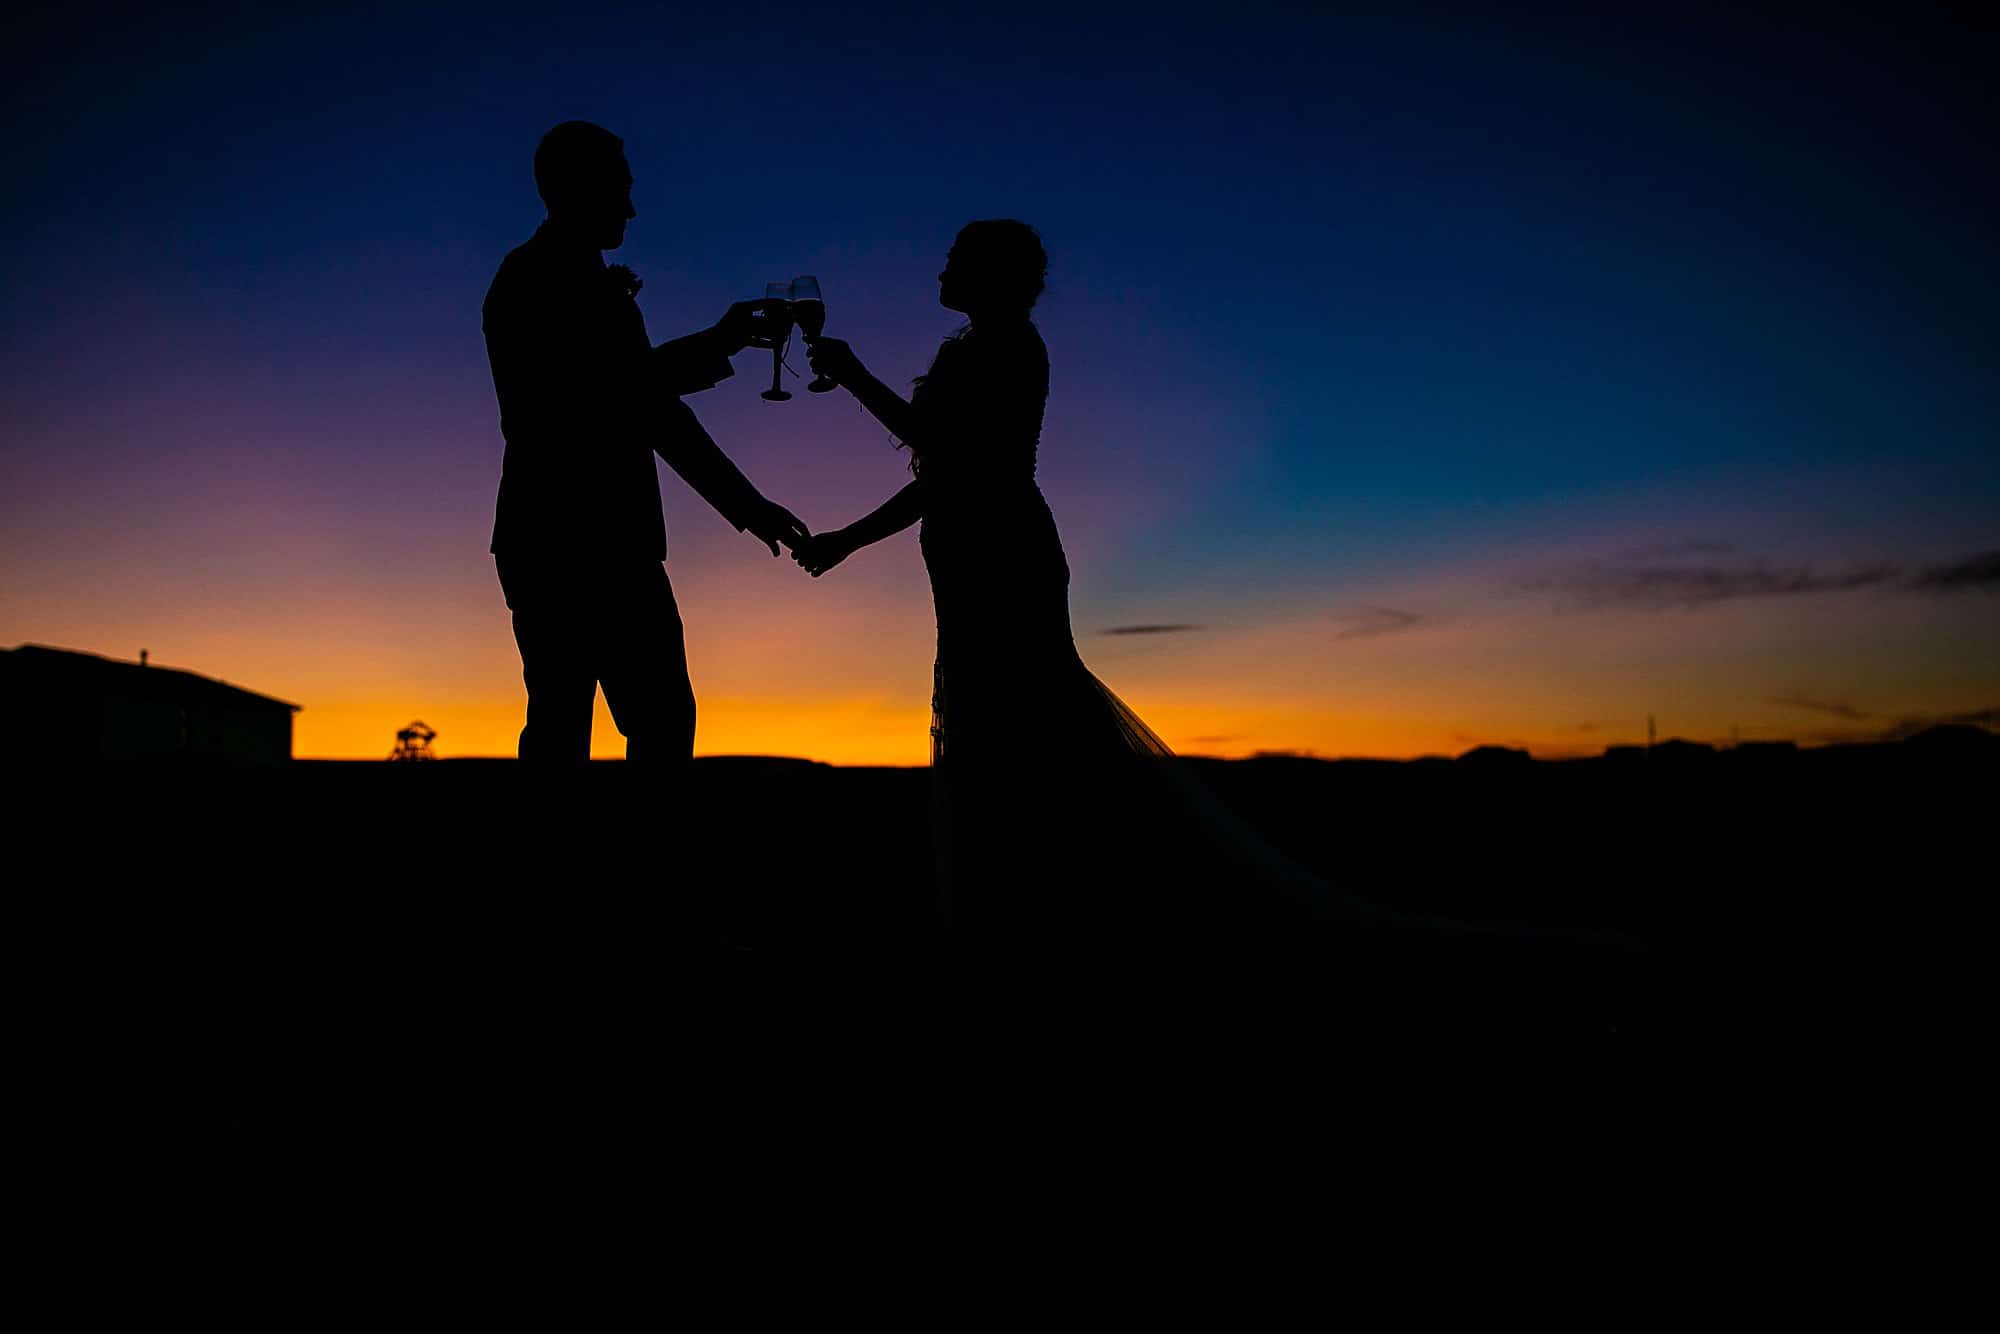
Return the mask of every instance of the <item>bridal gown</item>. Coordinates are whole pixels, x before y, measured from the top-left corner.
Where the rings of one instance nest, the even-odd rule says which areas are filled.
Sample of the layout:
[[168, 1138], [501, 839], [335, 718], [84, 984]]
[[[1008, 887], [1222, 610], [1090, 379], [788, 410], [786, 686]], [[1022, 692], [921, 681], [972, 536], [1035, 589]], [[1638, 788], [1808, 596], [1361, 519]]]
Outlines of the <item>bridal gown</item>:
[[954, 927], [968, 934], [1047, 945], [1270, 929], [1289, 919], [1349, 913], [1350, 907], [1262, 842], [1184, 772], [1168, 747], [1084, 665], [1073, 638], [1068, 607], [1069, 570], [1056, 524], [1034, 475], [1050, 372], [1046, 348], [1036, 327], [1025, 319], [1010, 325], [981, 325], [947, 340], [913, 395], [915, 467], [924, 495], [921, 546], [933, 593], [937, 625], [932, 724], [933, 821], [945, 910]]

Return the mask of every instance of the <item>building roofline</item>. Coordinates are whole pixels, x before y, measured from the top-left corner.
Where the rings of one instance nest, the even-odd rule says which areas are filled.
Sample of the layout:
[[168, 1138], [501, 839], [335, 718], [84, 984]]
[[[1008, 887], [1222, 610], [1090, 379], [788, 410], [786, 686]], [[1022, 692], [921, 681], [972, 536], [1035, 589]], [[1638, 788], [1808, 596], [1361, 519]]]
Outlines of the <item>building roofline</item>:
[[301, 705], [184, 669], [165, 667], [112, 658], [100, 654], [33, 643], [23, 643], [10, 650], [0, 648], [0, 654], [27, 652], [31, 655], [85, 661], [99, 669], [127, 673], [143, 673], [149, 676], [174, 678], [198, 684], [201, 688], [222, 690], [269, 704], [281, 706], [295, 713], [303, 710]]

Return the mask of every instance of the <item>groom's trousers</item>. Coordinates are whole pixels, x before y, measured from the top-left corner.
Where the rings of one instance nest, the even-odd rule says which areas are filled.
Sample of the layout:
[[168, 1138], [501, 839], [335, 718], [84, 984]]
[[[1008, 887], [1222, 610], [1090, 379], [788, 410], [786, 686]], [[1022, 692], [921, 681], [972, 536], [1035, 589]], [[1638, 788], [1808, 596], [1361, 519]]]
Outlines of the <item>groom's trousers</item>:
[[588, 760], [596, 689], [601, 683], [614, 723], [627, 740], [627, 759], [668, 768], [691, 759], [695, 724], [695, 702], [686, 662], [682, 623], [664, 567], [658, 560], [613, 559], [586, 561], [500, 556], [496, 560], [522, 661], [528, 697], [527, 719], [518, 744], [521, 761], [552, 766], [579, 766]]

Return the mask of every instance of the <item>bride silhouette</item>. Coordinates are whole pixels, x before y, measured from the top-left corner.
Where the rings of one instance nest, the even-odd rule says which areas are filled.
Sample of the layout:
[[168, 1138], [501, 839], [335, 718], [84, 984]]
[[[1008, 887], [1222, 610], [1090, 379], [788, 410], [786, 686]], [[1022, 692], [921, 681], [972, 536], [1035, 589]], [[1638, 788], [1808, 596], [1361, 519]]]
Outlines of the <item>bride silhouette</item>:
[[1054, 518], [1034, 479], [1049, 382], [1048, 352], [1030, 314], [1044, 286], [1047, 258], [1037, 232], [1019, 220], [986, 220], [962, 228], [939, 275], [939, 302], [969, 321], [945, 340], [907, 402], [868, 371], [847, 342], [822, 336], [808, 347], [812, 367], [846, 389], [912, 453], [912, 480], [871, 514], [795, 546], [794, 559], [816, 578], [860, 549], [922, 521], [920, 541], [934, 596], [938, 632], [933, 701], [933, 823], [944, 919], [961, 936], [1027, 945], [1215, 933], [1306, 916], [1353, 920], [1372, 916], [1281, 858], [1183, 773], [1166, 745], [1086, 668], [1075, 647], [1068, 611], [1069, 571]]

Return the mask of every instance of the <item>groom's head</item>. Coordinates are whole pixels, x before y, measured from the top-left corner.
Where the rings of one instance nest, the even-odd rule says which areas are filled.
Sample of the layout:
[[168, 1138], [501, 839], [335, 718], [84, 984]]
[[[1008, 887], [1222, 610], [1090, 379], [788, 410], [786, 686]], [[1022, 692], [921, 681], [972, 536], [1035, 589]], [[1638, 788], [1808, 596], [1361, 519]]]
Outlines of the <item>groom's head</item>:
[[619, 137], [590, 122], [572, 121], [557, 125], [542, 138], [534, 157], [534, 179], [552, 221], [588, 240], [598, 249], [614, 249], [622, 244], [627, 222], [636, 215], [630, 196], [633, 180]]

